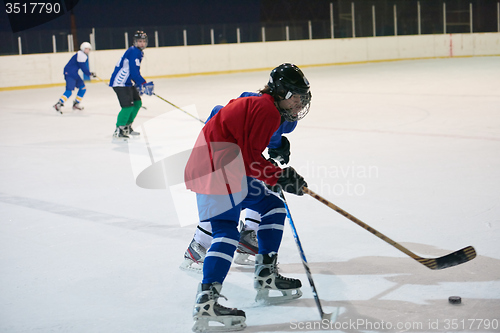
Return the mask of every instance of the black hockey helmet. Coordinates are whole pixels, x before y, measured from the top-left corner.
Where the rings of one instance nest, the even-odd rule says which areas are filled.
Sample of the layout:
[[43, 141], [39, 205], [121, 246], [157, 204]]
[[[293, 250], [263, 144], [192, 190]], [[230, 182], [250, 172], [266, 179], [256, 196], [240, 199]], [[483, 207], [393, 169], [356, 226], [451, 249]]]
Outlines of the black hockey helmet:
[[271, 71], [270, 78], [268, 84], [270, 89], [270, 93], [275, 99], [279, 106], [280, 101], [289, 99], [296, 94], [300, 98], [301, 108], [299, 112], [292, 112], [288, 109], [284, 109], [278, 106], [278, 108], [283, 117], [288, 121], [296, 121], [301, 119], [308, 113], [312, 96], [309, 82], [300, 69], [296, 65], [289, 63], [284, 63]]
[[[148, 42], [148, 37], [146, 33], [142, 31], [137, 31], [134, 33], [133, 44], [134, 46], [138, 47], [137, 45], [137, 41], [143, 39], [141, 40], [145, 40], [146, 44], [146, 46], [147, 48]], [[146, 48], [145, 47], [144, 48], [140, 48], [142, 49]]]

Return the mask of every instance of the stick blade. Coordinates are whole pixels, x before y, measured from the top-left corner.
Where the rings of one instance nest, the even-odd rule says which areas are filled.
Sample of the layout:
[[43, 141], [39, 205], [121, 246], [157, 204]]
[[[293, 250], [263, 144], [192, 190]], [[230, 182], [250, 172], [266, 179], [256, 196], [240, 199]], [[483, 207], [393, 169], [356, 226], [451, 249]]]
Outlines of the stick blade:
[[322, 321], [325, 320], [327, 320], [333, 323], [337, 321], [338, 316], [341, 310], [341, 307], [336, 307], [336, 309], [331, 313], [326, 313], [322, 311], [321, 312], [321, 317]]
[[456, 266], [469, 261], [475, 258], [477, 254], [475, 250], [471, 245], [460, 250], [454, 252], [445, 256], [433, 259], [429, 259], [423, 258], [417, 259], [420, 263], [433, 270], [437, 270], [444, 269], [450, 267]]
[[322, 320], [335, 321], [331, 319], [333, 319], [333, 313], [322, 313], [321, 315], [322, 319], [321, 317]]

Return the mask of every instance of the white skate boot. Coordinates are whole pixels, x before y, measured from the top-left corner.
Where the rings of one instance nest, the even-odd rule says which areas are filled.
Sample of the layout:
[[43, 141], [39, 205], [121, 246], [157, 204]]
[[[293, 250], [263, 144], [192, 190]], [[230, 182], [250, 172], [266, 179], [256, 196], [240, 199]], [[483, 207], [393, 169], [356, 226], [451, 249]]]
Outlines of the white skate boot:
[[131, 124], [130, 124], [125, 127], [127, 135], [131, 136], [132, 137], [138, 137], [140, 134], [140, 132], [134, 131], [132, 127], [131, 128]]
[[119, 126], [118, 128], [117, 126], [113, 135], [113, 140], [123, 141], [127, 141], [129, 138], [125, 129], [125, 126]]
[[[278, 303], [299, 298], [303, 295], [300, 289], [302, 285], [300, 279], [287, 278], [282, 276], [278, 273], [277, 260], [277, 254], [274, 252], [269, 254], [257, 254], [255, 257], [254, 287], [257, 291], [256, 302], [262, 301], [265, 303]], [[269, 296], [269, 290], [278, 290], [283, 295], [275, 296]]]
[[[222, 286], [220, 283], [216, 282], [211, 284], [199, 284], [196, 300], [193, 312], [193, 318], [195, 322], [192, 328], [193, 332], [210, 332], [215, 331], [222, 332], [243, 330], [246, 326], [245, 322], [246, 318], [244, 311], [233, 308], [228, 308], [221, 305], [217, 302], [219, 297], [226, 298], [220, 294]], [[220, 323], [211, 326], [210, 323]]]
[[197, 242], [193, 238], [189, 246], [185, 252], [184, 257], [184, 262], [180, 265], [180, 269], [188, 271], [193, 271], [199, 273], [203, 273], [203, 263], [206, 255], [207, 249]]
[[52, 107], [59, 113], [61, 114], [63, 113], [62, 111], [62, 107], [65, 105], [59, 101]]
[[79, 102], [75, 100], [73, 103], [73, 107], [72, 108], [73, 110], [82, 111], [84, 108], [85, 107], [81, 106], [80, 102]]
[[240, 238], [239, 242], [234, 259], [234, 263], [242, 265], [255, 265], [255, 256], [258, 252], [258, 242], [256, 232], [255, 230], [249, 229], [243, 224], [242, 229], [240, 232]]

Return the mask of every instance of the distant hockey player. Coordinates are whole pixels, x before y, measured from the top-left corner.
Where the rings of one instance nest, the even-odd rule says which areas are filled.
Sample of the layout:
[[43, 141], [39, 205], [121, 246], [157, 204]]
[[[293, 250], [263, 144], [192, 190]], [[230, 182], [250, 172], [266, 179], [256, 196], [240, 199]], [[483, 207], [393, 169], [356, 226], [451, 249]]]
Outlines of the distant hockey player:
[[91, 44], [87, 42], [83, 42], [80, 47], [80, 49], [69, 61], [64, 68], [64, 72], [66, 84], [66, 90], [60, 98], [58, 102], [53, 106], [56, 111], [62, 114], [62, 108], [67, 100], [72, 94], [72, 92], [76, 87], [79, 89], [76, 97], [73, 103], [73, 110], [82, 110], [83, 108], [80, 104], [81, 101], [86, 92], [86, 88], [84, 82], [77, 71], [81, 70], [85, 75], [89, 76], [96, 77], [96, 74], [90, 71], [87, 63], [88, 55], [92, 48]]
[[113, 88], [118, 98], [121, 108], [117, 118], [116, 127], [113, 137], [124, 140], [128, 139], [129, 135], [136, 136], [141, 134], [132, 129], [132, 124], [136, 117], [138, 112], [142, 105], [140, 95], [145, 94], [151, 96], [154, 92], [154, 85], [152, 81], [147, 83], [140, 73], [140, 65], [144, 54], [143, 51], [147, 46], [148, 42], [148, 38], [146, 33], [142, 31], [137, 31], [134, 35], [133, 44], [123, 55], [117, 64], [111, 77], [109, 85]]
[[[245, 209], [245, 222], [241, 224], [240, 237], [234, 260], [235, 263], [243, 265], [254, 265], [253, 257], [258, 253], [258, 243], [256, 233], [260, 225], [261, 217], [259, 213], [250, 209]], [[209, 221], [200, 221], [192, 240], [184, 254], [184, 260], [180, 267], [181, 269], [201, 272], [203, 268], [203, 262], [205, 258], [207, 249], [209, 248], [212, 241], [212, 229]], [[278, 161], [282, 164], [288, 164], [290, 157], [290, 142], [283, 134], [292, 132], [297, 125], [297, 121], [290, 122], [285, 120], [271, 138], [268, 148], [268, 154], [273, 160]], [[207, 122], [224, 106], [218, 104], [212, 111]], [[260, 96], [261, 94], [245, 92], [238, 97]]]
[[[185, 180], [187, 188], [197, 193], [197, 202], [200, 221], [211, 221], [213, 240], [204, 260], [202, 281], [199, 285], [193, 312], [194, 325], [192, 331], [199, 332], [210, 330], [239, 330], [246, 327], [244, 311], [225, 307], [218, 303], [222, 286], [231, 265], [233, 255], [239, 243], [238, 221], [242, 209], [250, 208], [262, 216], [257, 234], [259, 249], [255, 259], [254, 287], [257, 291], [256, 300], [271, 302], [294, 299], [302, 296], [300, 280], [281, 276], [277, 267], [277, 253], [281, 242], [286, 214], [283, 201], [263, 184], [280, 187], [285, 191], [298, 195], [303, 195], [303, 187], [307, 185], [304, 179], [291, 167], [282, 169], [265, 159], [262, 154], [282, 122], [286, 120], [292, 122], [303, 118], [309, 110], [311, 97], [308, 81], [297, 66], [287, 63], [279, 66], [272, 71], [267, 86], [259, 92], [263, 95], [233, 99], [215, 115], [202, 129], [185, 169]], [[283, 295], [270, 297], [269, 290], [278, 290]], [[211, 321], [218, 322], [225, 326], [210, 326]]]

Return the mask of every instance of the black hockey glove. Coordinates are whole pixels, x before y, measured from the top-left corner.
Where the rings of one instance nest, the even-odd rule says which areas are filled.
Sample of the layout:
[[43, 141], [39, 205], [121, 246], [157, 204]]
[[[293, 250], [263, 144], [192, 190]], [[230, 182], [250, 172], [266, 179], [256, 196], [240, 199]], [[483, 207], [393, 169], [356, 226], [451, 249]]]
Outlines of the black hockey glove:
[[300, 176], [292, 167], [288, 167], [283, 169], [281, 175], [278, 180], [277, 184], [274, 186], [274, 190], [277, 190], [276, 187], [281, 187], [284, 191], [301, 196], [304, 194], [302, 189], [304, 186], [307, 187], [307, 184], [302, 176]]
[[91, 76], [94, 78], [98, 77], [97, 76], [95, 72], [90, 72]]
[[274, 165], [274, 166], [279, 167], [278, 163], [274, 160], [272, 158], [268, 158], [267, 161], [268, 161]]
[[288, 139], [284, 136], [282, 136], [281, 142], [281, 146], [278, 148], [270, 148], [268, 149], [268, 153], [271, 158], [276, 160], [282, 164], [286, 164], [289, 163], [291, 151], [290, 153], [290, 143]]

